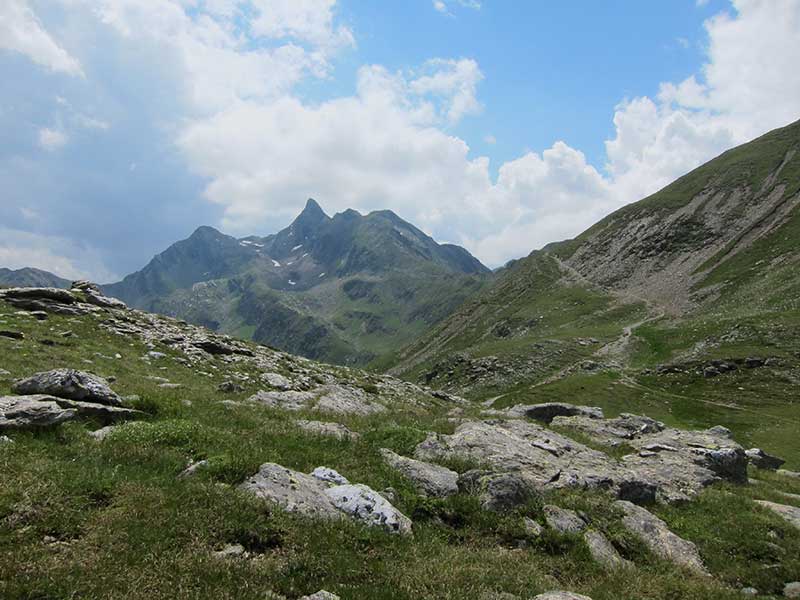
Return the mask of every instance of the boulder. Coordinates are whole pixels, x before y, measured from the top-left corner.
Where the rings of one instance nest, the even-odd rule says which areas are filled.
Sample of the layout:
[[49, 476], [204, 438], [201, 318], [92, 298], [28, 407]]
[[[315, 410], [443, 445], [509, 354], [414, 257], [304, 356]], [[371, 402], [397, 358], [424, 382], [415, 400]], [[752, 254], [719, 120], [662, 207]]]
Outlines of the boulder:
[[379, 526], [393, 533], [410, 534], [412, 526], [411, 520], [404, 515], [379, 494], [367, 486], [360, 484], [352, 484], [348, 485], [339, 485], [325, 489], [325, 493], [336, 508], [345, 513], [370, 526]]
[[548, 526], [559, 533], [566, 534], [576, 534], [585, 530], [588, 524], [573, 511], [552, 505], [545, 505], [543, 509], [545, 520]]
[[228, 380], [221, 383], [217, 386], [217, 390], [223, 393], [239, 393], [244, 392], [245, 388], [241, 384]]
[[458, 485], [459, 489], [468, 493], [477, 495], [483, 509], [493, 512], [504, 512], [526, 503], [535, 497], [536, 493], [531, 483], [516, 473], [496, 473], [478, 470], [471, 470], [459, 476]]
[[9, 301], [22, 299], [43, 300], [48, 300], [64, 304], [74, 304], [78, 301], [69, 291], [57, 288], [37, 288], [13, 288], [4, 290], [5, 299]]
[[312, 392], [304, 391], [291, 391], [259, 391], [248, 399], [249, 402], [255, 402], [263, 404], [272, 408], [294, 411], [299, 411], [309, 407], [314, 401], [317, 395]]
[[28, 429], [54, 426], [73, 419], [77, 416], [77, 412], [73, 410], [64, 410], [56, 403], [54, 398], [43, 396], [31, 396], [21, 397], [5, 396], [0, 398], [0, 431], [15, 429]]
[[244, 556], [246, 552], [245, 548], [239, 544], [232, 544], [226, 546], [221, 550], [213, 553], [213, 557], [220, 559], [225, 559], [239, 557]]
[[391, 467], [399, 472], [413, 483], [415, 487], [421, 494], [432, 497], [444, 497], [458, 493], [458, 473], [441, 466], [401, 456], [388, 449], [383, 448], [380, 452], [385, 462]]
[[45, 394], [78, 401], [102, 404], [110, 406], [121, 406], [122, 402], [120, 398], [109, 386], [107, 381], [95, 375], [88, 373], [71, 369], [57, 369], [50, 371], [38, 373], [28, 378], [18, 381], [13, 385], [13, 389], [16, 393], [24, 395], [37, 394]]
[[287, 511], [317, 518], [328, 519], [342, 518], [346, 515], [370, 526], [379, 526], [392, 533], [411, 534], [411, 521], [382, 496], [367, 486], [347, 483], [346, 479], [335, 471], [322, 467], [317, 468], [312, 475], [303, 474], [274, 463], [265, 463], [260, 467], [259, 472], [241, 485], [241, 489], [278, 505]]
[[658, 556], [688, 570], [697, 575], [709, 576], [696, 547], [692, 542], [683, 539], [670, 531], [665, 522], [643, 508], [626, 501], [617, 501], [614, 505], [623, 512], [623, 526], [635, 535]]
[[271, 387], [283, 391], [291, 390], [293, 386], [291, 381], [286, 377], [277, 373], [268, 372], [261, 375], [261, 379]]
[[621, 557], [619, 553], [603, 534], [594, 530], [586, 530], [583, 535], [584, 540], [594, 560], [605, 568], [610, 569], [626, 568], [634, 566], [630, 562]]
[[768, 501], [756, 500], [756, 503], [778, 515], [784, 519], [796, 528], [800, 530], [800, 507], [780, 504]]
[[751, 465], [763, 470], [768, 470], [777, 471], [785, 462], [785, 460], [768, 454], [759, 448], [753, 448], [746, 451], [746, 455]]
[[260, 468], [257, 474], [244, 482], [240, 488], [266, 500], [273, 502], [288, 512], [298, 513], [306, 516], [322, 518], [339, 518], [343, 516], [328, 496], [324, 492], [328, 487], [326, 483], [316, 478], [284, 467], [274, 463], [264, 463]]
[[371, 400], [366, 392], [362, 389], [354, 386], [339, 384], [331, 384], [322, 387], [321, 392], [315, 408], [320, 411], [341, 414], [351, 414], [365, 416], [382, 413], [387, 410], [385, 406]]
[[39, 395], [13, 396], [0, 397], [0, 430], [25, 429], [55, 426], [63, 422], [79, 418], [88, 418], [97, 420], [103, 423], [113, 423], [143, 416], [142, 412], [129, 409], [85, 402], [75, 401], [41, 394]]

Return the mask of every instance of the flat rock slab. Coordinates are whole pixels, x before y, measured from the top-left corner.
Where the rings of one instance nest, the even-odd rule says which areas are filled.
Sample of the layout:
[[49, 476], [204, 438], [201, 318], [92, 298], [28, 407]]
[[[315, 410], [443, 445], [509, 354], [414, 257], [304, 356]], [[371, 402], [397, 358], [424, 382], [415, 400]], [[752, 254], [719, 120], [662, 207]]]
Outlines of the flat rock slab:
[[458, 493], [458, 482], [459, 474], [451, 470], [441, 466], [418, 460], [401, 456], [384, 447], [380, 452], [386, 463], [411, 481], [419, 492], [429, 497], [445, 497]]
[[82, 418], [87, 418], [95, 419], [105, 424], [138, 418], [144, 416], [142, 412], [124, 408], [70, 400], [46, 395], [31, 395], [27, 396], [8, 396], [0, 397], [0, 430], [40, 428], [45, 427], [51, 427], [70, 420]]
[[346, 479], [331, 469], [319, 466], [312, 475], [307, 475], [273, 463], [264, 463], [258, 473], [243, 483], [240, 488], [278, 505], [287, 511], [317, 518], [330, 519], [342, 518], [346, 515], [369, 526], [379, 526], [392, 533], [410, 534], [412, 525], [410, 520], [381, 495], [367, 486], [347, 483]]
[[624, 527], [638, 537], [656, 555], [698, 575], [709, 576], [697, 549], [695, 544], [678, 536], [669, 530], [665, 522], [643, 508], [626, 501], [617, 501], [614, 505], [624, 513], [623, 522]]
[[30, 377], [16, 382], [13, 386], [13, 390], [18, 394], [24, 395], [37, 394], [45, 394], [78, 401], [95, 403], [113, 406], [120, 406], [122, 402], [120, 397], [110, 387], [105, 379], [89, 373], [72, 369], [58, 369], [49, 371], [37, 373]]
[[793, 506], [780, 504], [772, 502], [760, 500], [757, 500], [756, 503], [770, 510], [784, 519], [794, 526], [795, 528], [800, 529], [800, 508]]

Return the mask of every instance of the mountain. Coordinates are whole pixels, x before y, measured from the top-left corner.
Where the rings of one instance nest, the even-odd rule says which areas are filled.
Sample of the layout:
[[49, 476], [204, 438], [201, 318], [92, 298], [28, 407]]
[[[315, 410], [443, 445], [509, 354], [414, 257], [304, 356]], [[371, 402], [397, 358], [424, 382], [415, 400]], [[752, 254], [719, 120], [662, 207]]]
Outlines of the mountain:
[[70, 285], [70, 280], [66, 280], [46, 271], [34, 268], [23, 268], [16, 270], [12, 270], [5, 268], [0, 268], [0, 287], [50, 287], [67, 289]]
[[[647, 413], [660, 419], [679, 415], [698, 425], [714, 421], [724, 406], [735, 404], [741, 415], [738, 426], [743, 435], [760, 426], [752, 415], [765, 411], [777, 420], [795, 423], [792, 410], [800, 383], [800, 169], [800, 121], [728, 151], [644, 200], [620, 209], [574, 239], [550, 245], [502, 269], [494, 281], [419, 340], [393, 355], [389, 372], [490, 403], [498, 407], [583, 396], [589, 404]], [[774, 421], [765, 429], [788, 445], [795, 426]]]
[[120, 298], [132, 306], [182, 318], [224, 332], [251, 339], [315, 359], [344, 364], [365, 364], [414, 339], [453, 311], [467, 297], [481, 288], [492, 273], [462, 248], [437, 242], [390, 211], [377, 211], [363, 216], [352, 209], [330, 217], [311, 199], [290, 226], [274, 235], [238, 239], [204, 226], [154, 258], [144, 269], [104, 288], [107, 294]]

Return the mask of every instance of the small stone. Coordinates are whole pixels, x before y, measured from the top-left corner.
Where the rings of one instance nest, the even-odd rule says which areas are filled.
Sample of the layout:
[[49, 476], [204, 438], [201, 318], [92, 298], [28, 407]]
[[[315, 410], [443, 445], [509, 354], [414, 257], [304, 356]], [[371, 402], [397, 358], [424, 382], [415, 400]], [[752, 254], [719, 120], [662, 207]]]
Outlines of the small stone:
[[790, 582], [785, 585], [783, 593], [784, 597], [789, 598], [795, 599], [800, 598], [800, 582]]
[[245, 549], [242, 545], [238, 544], [226, 545], [222, 550], [213, 553], [214, 558], [223, 559], [238, 557], [245, 555]]
[[96, 440], [101, 441], [108, 437], [117, 426], [111, 425], [88, 433], [88, 435]]
[[553, 591], [535, 596], [533, 600], [592, 600], [590, 597], [571, 592], [559, 591]]
[[12, 444], [14, 443], [12, 439], [5, 435], [0, 435], [0, 446], [7, 444]]
[[178, 475], [178, 479], [185, 479], [193, 477], [197, 475], [199, 471], [208, 466], [209, 462], [208, 460], [201, 460], [190, 465], [183, 471]]
[[178, 389], [183, 387], [182, 384], [172, 383], [162, 383], [157, 385], [159, 386], [157, 387], [164, 389]]
[[239, 384], [229, 380], [223, 382], [217, 386], [217, 390], [224, 393], [240, 393], [244, 391], [244, 387]]
[[757, 596], [759, 595], [759, 591], [755, 588], [751, 587], [745, 587], [740, 590], [740, 594], [747, 596]]
[[340, 597], [334, 594], [324, 590], [321, 590], [313, 594], [304, 596], [299, 600], [340, 600]]

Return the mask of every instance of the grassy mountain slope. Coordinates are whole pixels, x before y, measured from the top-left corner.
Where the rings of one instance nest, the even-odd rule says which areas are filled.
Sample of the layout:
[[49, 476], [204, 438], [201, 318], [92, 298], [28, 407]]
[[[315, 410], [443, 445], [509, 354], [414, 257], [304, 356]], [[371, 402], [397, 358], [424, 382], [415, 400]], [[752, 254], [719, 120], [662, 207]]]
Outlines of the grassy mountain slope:
[[140, 271], [104, 288], [133, 306], [167, 314], [316, 359], [343, 364], [364, 364], [421, 335], [426, 329], [452, 312], [464, 299], [482, 287], [491, 273], [463, 248], [439, 244], [389, 211], [378, 211], [365, 216], [351, 210], [329, 218], [312, 199], [291, 226], [276, 234], [262, 238], [252, 236], [239, 240], [207, 227], [198, 229], [191, 237], [172, 246]]
[[[601, 492], [556, 491], [502, 514], [482, 510], [476, 497], [462, 492], [446, 499], [425, 498], [381, 460], [381, 447], [408, 455], [428, 431], [452, 433], [451, 405], [391, 379], [352, 369], [327, 366], [249, 345], [258, 360], [227, 356], [194, 357], [190, 361], [170, 343], [107, 330], [110, 320], [150, 335], [165, 323], [191, 336], [196, 328], [137, 312], [100, 311], [79, 317], [52, 315], [45, 322], [32, 319], [0, 300], [1, 326], [25, 333], [23, 341], [0, 337], [0, 396], [10, 393], [12, 379], [54, 367], [79, 367], [114, 379], [114, 389], [145, 414], [141, 421], [122, 425], [101, 441], [88, 436], [98, 426], [91, 422], [70, 422], [48, 431], [10, 431], [13, 442], [0, 445], [0, 596], [12, 600], [27, 598], [230, 599], [298, 598], [324, 588], [347, 600], [499, 598], [511, 593], [524, 600], [551, 589], [567, 589], [590, 595], [593, 600], [641, 599], [732, 600], [741, 597], [740, 586], [753, 585], [766, 594], [779, 594], [785, 581], [800, 578], [800, 532], [754, 503], [754, 498], [787, 501], [779, 492], [800, 493], [797, 480], [759, 472], [763, 484], [748, 486], [720, 485], [708, 489], [693, 503], [652, 509], [677, 533], [695, 542], [713, 577], [694, 576], [657, 557], [622, 528], [608, 498]], [[396, 506], [414, 520], [414, 535], [406, 538], [344, 520], [324, 522], [289, 514], [239, 491], [236, 486], [267, 460], [306, 472], [322, 464], [378, 490], [393, 488]], [[373, 394], [394, 390], [395, 399], [388, 412], [367, 416], [339, 415], [335, 418], [361, 434], [358, 439], [343, 440], [311, 434], [299, 428], [294, 418], [320, 418], [310, 410], [293, 413], [242, 400], [262, 386], [260, 360], [281, 374], [357, 385]], [[592, 561], [580, 536], [547, 531], [538, 537], [525, 528], [525, 517], [541, 522], [546, 501], [583, 512], [636, 566], [609, 572]], [[242, 544], [247, 556], [220, 558], [213, 553], [230, 544]], [[209, 464], [194, 477], [178, 478], [187, 464], [204, 458]], [[216, 387], [226, 379], [241, 383], [241, 391], [223, 394]], [[480, 405], [463, 407], [464, 417], [479, 418]], [[164, 379], [182, 387], [163, 388]], [[474, 465], [450, 465], [461, 472]]]
[[[589, 395], [591, 403], [616, 411], [648, 410], [651, 415], [695, 426], [723, 422], [756, 445], [771, 442], [790, 452], [800, 420], [797, 389], [800, 384], [800, 246], [800, 121], [723, 154], [645, 200], [619, 210], [573, 240], [552, 245], [510, 265], [496, 281], [418, 341], [394, 355], [390, 372], [502, 406]], [[736, 361], [737, 371], [719, 371], [713, 361]], [[747, 357], [768, 361], [767, 366], [751, 369], [745, 367]]]

